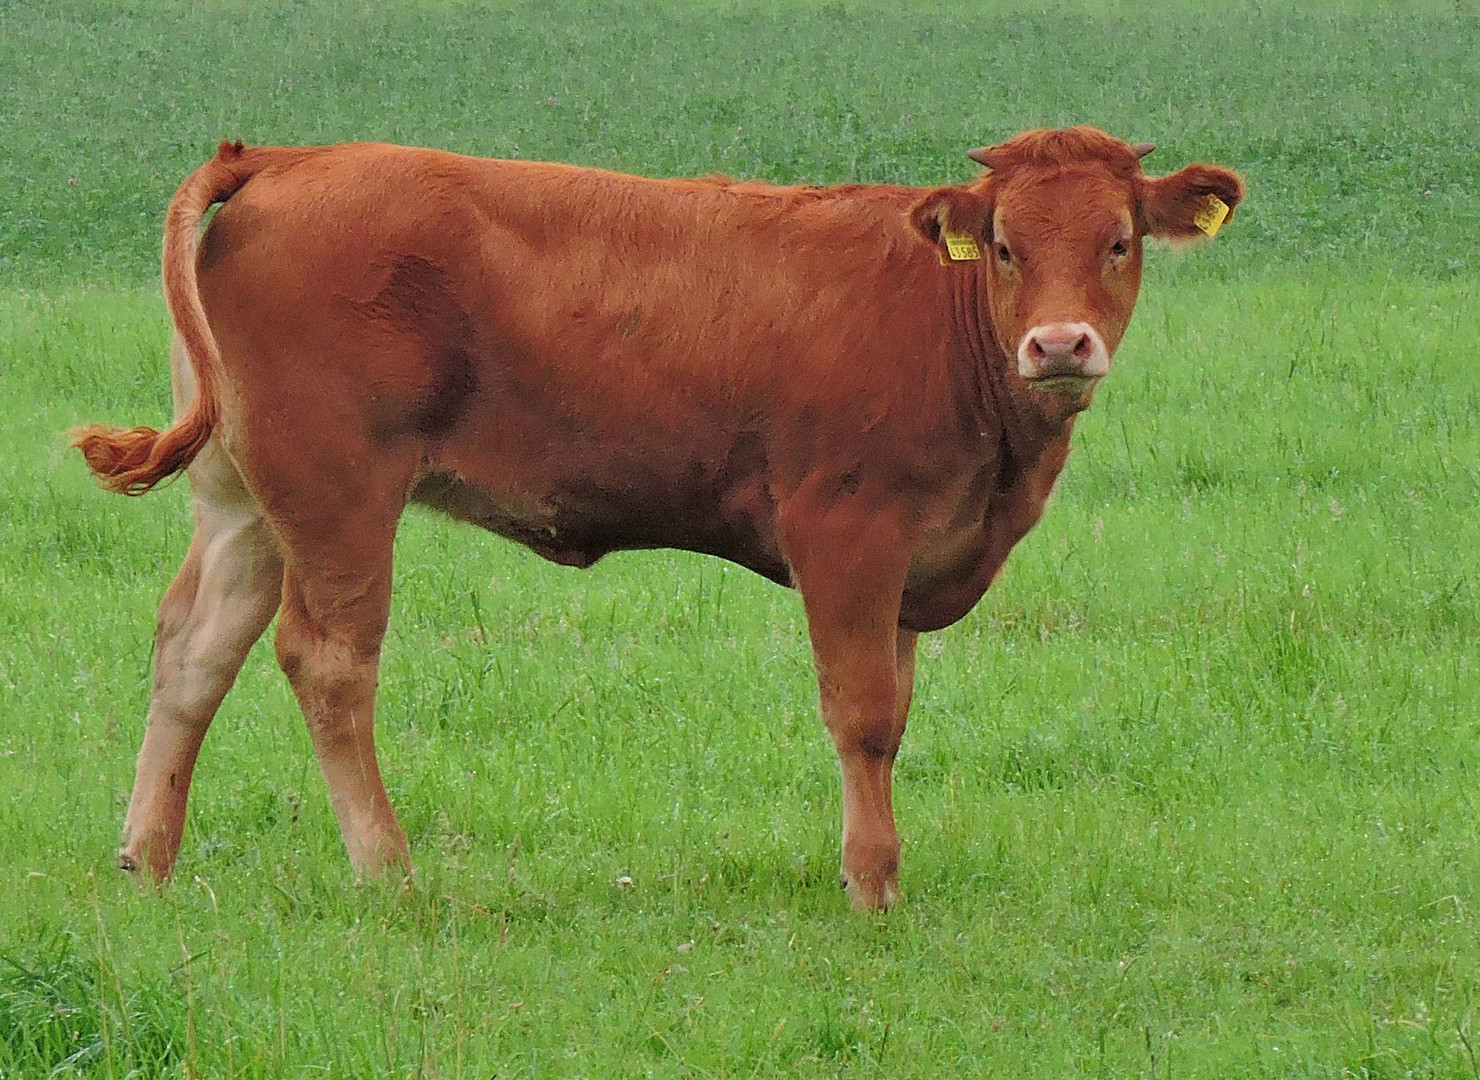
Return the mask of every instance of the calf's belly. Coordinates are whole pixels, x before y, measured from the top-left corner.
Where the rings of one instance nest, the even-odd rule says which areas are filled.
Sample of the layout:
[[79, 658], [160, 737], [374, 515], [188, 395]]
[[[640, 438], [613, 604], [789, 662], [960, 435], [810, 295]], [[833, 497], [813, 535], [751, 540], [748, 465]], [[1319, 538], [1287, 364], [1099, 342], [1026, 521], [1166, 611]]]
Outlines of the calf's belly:
[[718, 556], [789, 587], [791, 572], [780, 552], [769, 517], [734, 513], [733, 499], [713, 498], [707, 514], [693, 512], [694, 499], [669, 490], [657, 495], [639, 490], [623, 492], [598, 489], [587, 483], [543, 485], [522, 490], [512, 477], [501, 483], [478, 483], [454, 471], [434, 470], [420, 481], [413, 493], [413, 501], [517, 542], [551, 562], [585, 569], [612, 551], [670, 548]]

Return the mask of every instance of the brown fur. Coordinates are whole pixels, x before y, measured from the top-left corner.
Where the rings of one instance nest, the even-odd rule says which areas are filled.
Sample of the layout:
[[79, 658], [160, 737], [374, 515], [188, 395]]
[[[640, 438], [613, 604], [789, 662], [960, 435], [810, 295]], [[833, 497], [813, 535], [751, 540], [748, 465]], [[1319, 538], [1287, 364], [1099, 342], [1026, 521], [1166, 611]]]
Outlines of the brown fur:
[[[781, 187], [722, 179], [656, 181], [555, 164], [495, 161], [375, 144], [287, 150], [227, 144], [179, 188], [165, 226], [164, 291], [195, 381], [179, 420], [167, 430], [82, 428], [75, 440], [106, 487], [137, 495], [188, 465], [198, 501], [213, 489], [231, 493], [236, 539], [272, 535], [273, 551], [242, 586], [265, 611], [264, 581], [281, 585], [278, 655], [306, 712], [351, 855], [363, 869], [405, 865], [405, 842], [379, 782], [369, 718], [389, 601], [391, 539], [403, 507], [414, 499], [511, 538], [560, 563], [586, 567], [611, 550], [668, 546], [719, 555], [802, 591], [824, 713], [844, 770], [844, 876], [857, 904], [882, 907], [897, 893], [890, 768], [905, 726], [917, 632], [939, 629], [968, 613], [1040, 513], [1067, 455], [1074, 416], [1089, 404], [1094, 379], [1071, 391], [1032, 386], [1012, 360], [1026, 333], [1067, 320], [1091, 327], [1112, 352], [1127, 326], [1139, 286], [1142, 233], [1182, 235], [1208, 190], [1235, 206], [1243, 190], [1234, 173], [1200, 165], [1154, 181], [1142, 173], [1132, 146], [1090, 129], [1030, 133], [979, 153], [991, 171], [974, 183], [929, 190], [893, 186]], [[195, 718], [189, 753], [159, 733], [141, 757], [125, 859], [168, 873], [182, 823], [183, 793], [164, 798], [155, 762], [192, 759], [212, 707]], [[983, 249], [982, 261], [941, 264], [942, 229], [971, 232]], [[216, 631], [187, 617], [170, 639], [202, 649], [215, 631], [237, 656], [245, 631]], [[254, 554], [247, 538], [212, 547], [222, 576]], [[203, 241], [197, 239], [206, 209], [224, 200]]]

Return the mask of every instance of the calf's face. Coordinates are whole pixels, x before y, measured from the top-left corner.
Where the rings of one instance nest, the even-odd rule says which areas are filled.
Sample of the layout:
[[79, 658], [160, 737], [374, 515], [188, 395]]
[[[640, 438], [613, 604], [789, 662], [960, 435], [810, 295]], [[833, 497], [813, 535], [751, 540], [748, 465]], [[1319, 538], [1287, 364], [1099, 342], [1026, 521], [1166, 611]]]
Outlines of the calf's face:
[[979, 244], [991, 335], [1023, 385], [1049, 397], [1039, 399], [1053, 411], [1074, 412], [1086, 407], [1129, 323], [1141, 280], [1143, 238], [1188, 239], [1215, 231], [1231, 214], [1242, 196], [1243, 184], [1235, 173], [1217, 166], [1192, 165], [1166, 177], [1150, 178], [1141, 171], [1139, 160], [1151, 147], [1130, 145], [1088, 127], [1055, 132], [1029, 132], [997, 147], [973, 151], [969, 155], [991, 171], [974, 185], [934, 191], [912, 210], [912, 220], [927, 238], [941, 244], [945, 235], [967, 233]]
[[988, 224], [986, 261], [993, 328], [997, 342], [1026, 383], [1045, 392], [1087, 398], [1094, 385], [1109, 372], [1111, 354], [1122, 338], [1136, 300], [1141, 274], [1141, 241], [1135, 226], [1132, 191], [1103, 167], [1087, 166], [1037, 175], [1028, 169], [1020, 172], [996, 194]]

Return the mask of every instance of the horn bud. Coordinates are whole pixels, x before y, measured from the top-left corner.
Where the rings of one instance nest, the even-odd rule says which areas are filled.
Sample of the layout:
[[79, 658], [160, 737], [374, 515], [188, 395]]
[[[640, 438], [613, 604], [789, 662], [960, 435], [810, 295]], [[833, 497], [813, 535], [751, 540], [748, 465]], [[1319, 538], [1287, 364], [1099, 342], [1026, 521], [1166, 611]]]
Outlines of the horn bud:
[[1137, 159], [1143, 158], [1156, 149], [1156, 144], [1148, 142], [1139, 142], [1132, 145], [1132, 149]]

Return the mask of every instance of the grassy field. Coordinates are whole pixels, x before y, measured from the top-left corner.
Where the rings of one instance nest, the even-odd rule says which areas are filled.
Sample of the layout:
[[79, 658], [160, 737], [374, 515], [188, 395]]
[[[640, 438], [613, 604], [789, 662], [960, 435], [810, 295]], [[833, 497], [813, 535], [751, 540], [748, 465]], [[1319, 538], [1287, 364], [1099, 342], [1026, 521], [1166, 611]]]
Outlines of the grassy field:
[[[1476, 211], [1480, 19], [1462, 5], [1324, 7], [1286, 16], [1263, 6], [1103, 2], [1032, 10], [710, 2], [690, 9], [566, 0], [535, 10], [426, 2], [393, 14], [313, 0], [269, 11], [250, 4], [0, 5], [0, 425], [0, 1067], [0, 1077], [503, 1076], [1480, 1077], [1480, 660], [1480, 215]], [[265, 143], [377, 138], [663, 173], [936, 183], [973, 175], [961, 151], [1028, 126], [1086, 121], [1159, 145], [1154, 170], [1205, 157], [1242, 170], [1250, 200], [1215, 244], [1150, 255], [1142, 304], [1047, 517], [973, 615], [924, 643], [913, 722], [896, 775], [908, 902], [885, 917], [854, 916], [837, 886], [838, 776], [820, 721], [798, 598], [732, 566], [670, 552], [615, 556], [582, 575], [420, 513], [409, 516], [398, 547], [396, 608], [382, 673], [381, 758], [420, 870], [408, 894], [354, 884], [301, 720], [264, 641], [206, 742], [176, 882], [156, 892], [111, 868], [147, 699], [153, 611], [189, 540], [185, 485], [132, 502], [98, 492], [60, 433], [82, 419], [157, 423], [168, 415], [167, 327], [154, 276], [162, 211], [177, 181], [227, 135]]]

